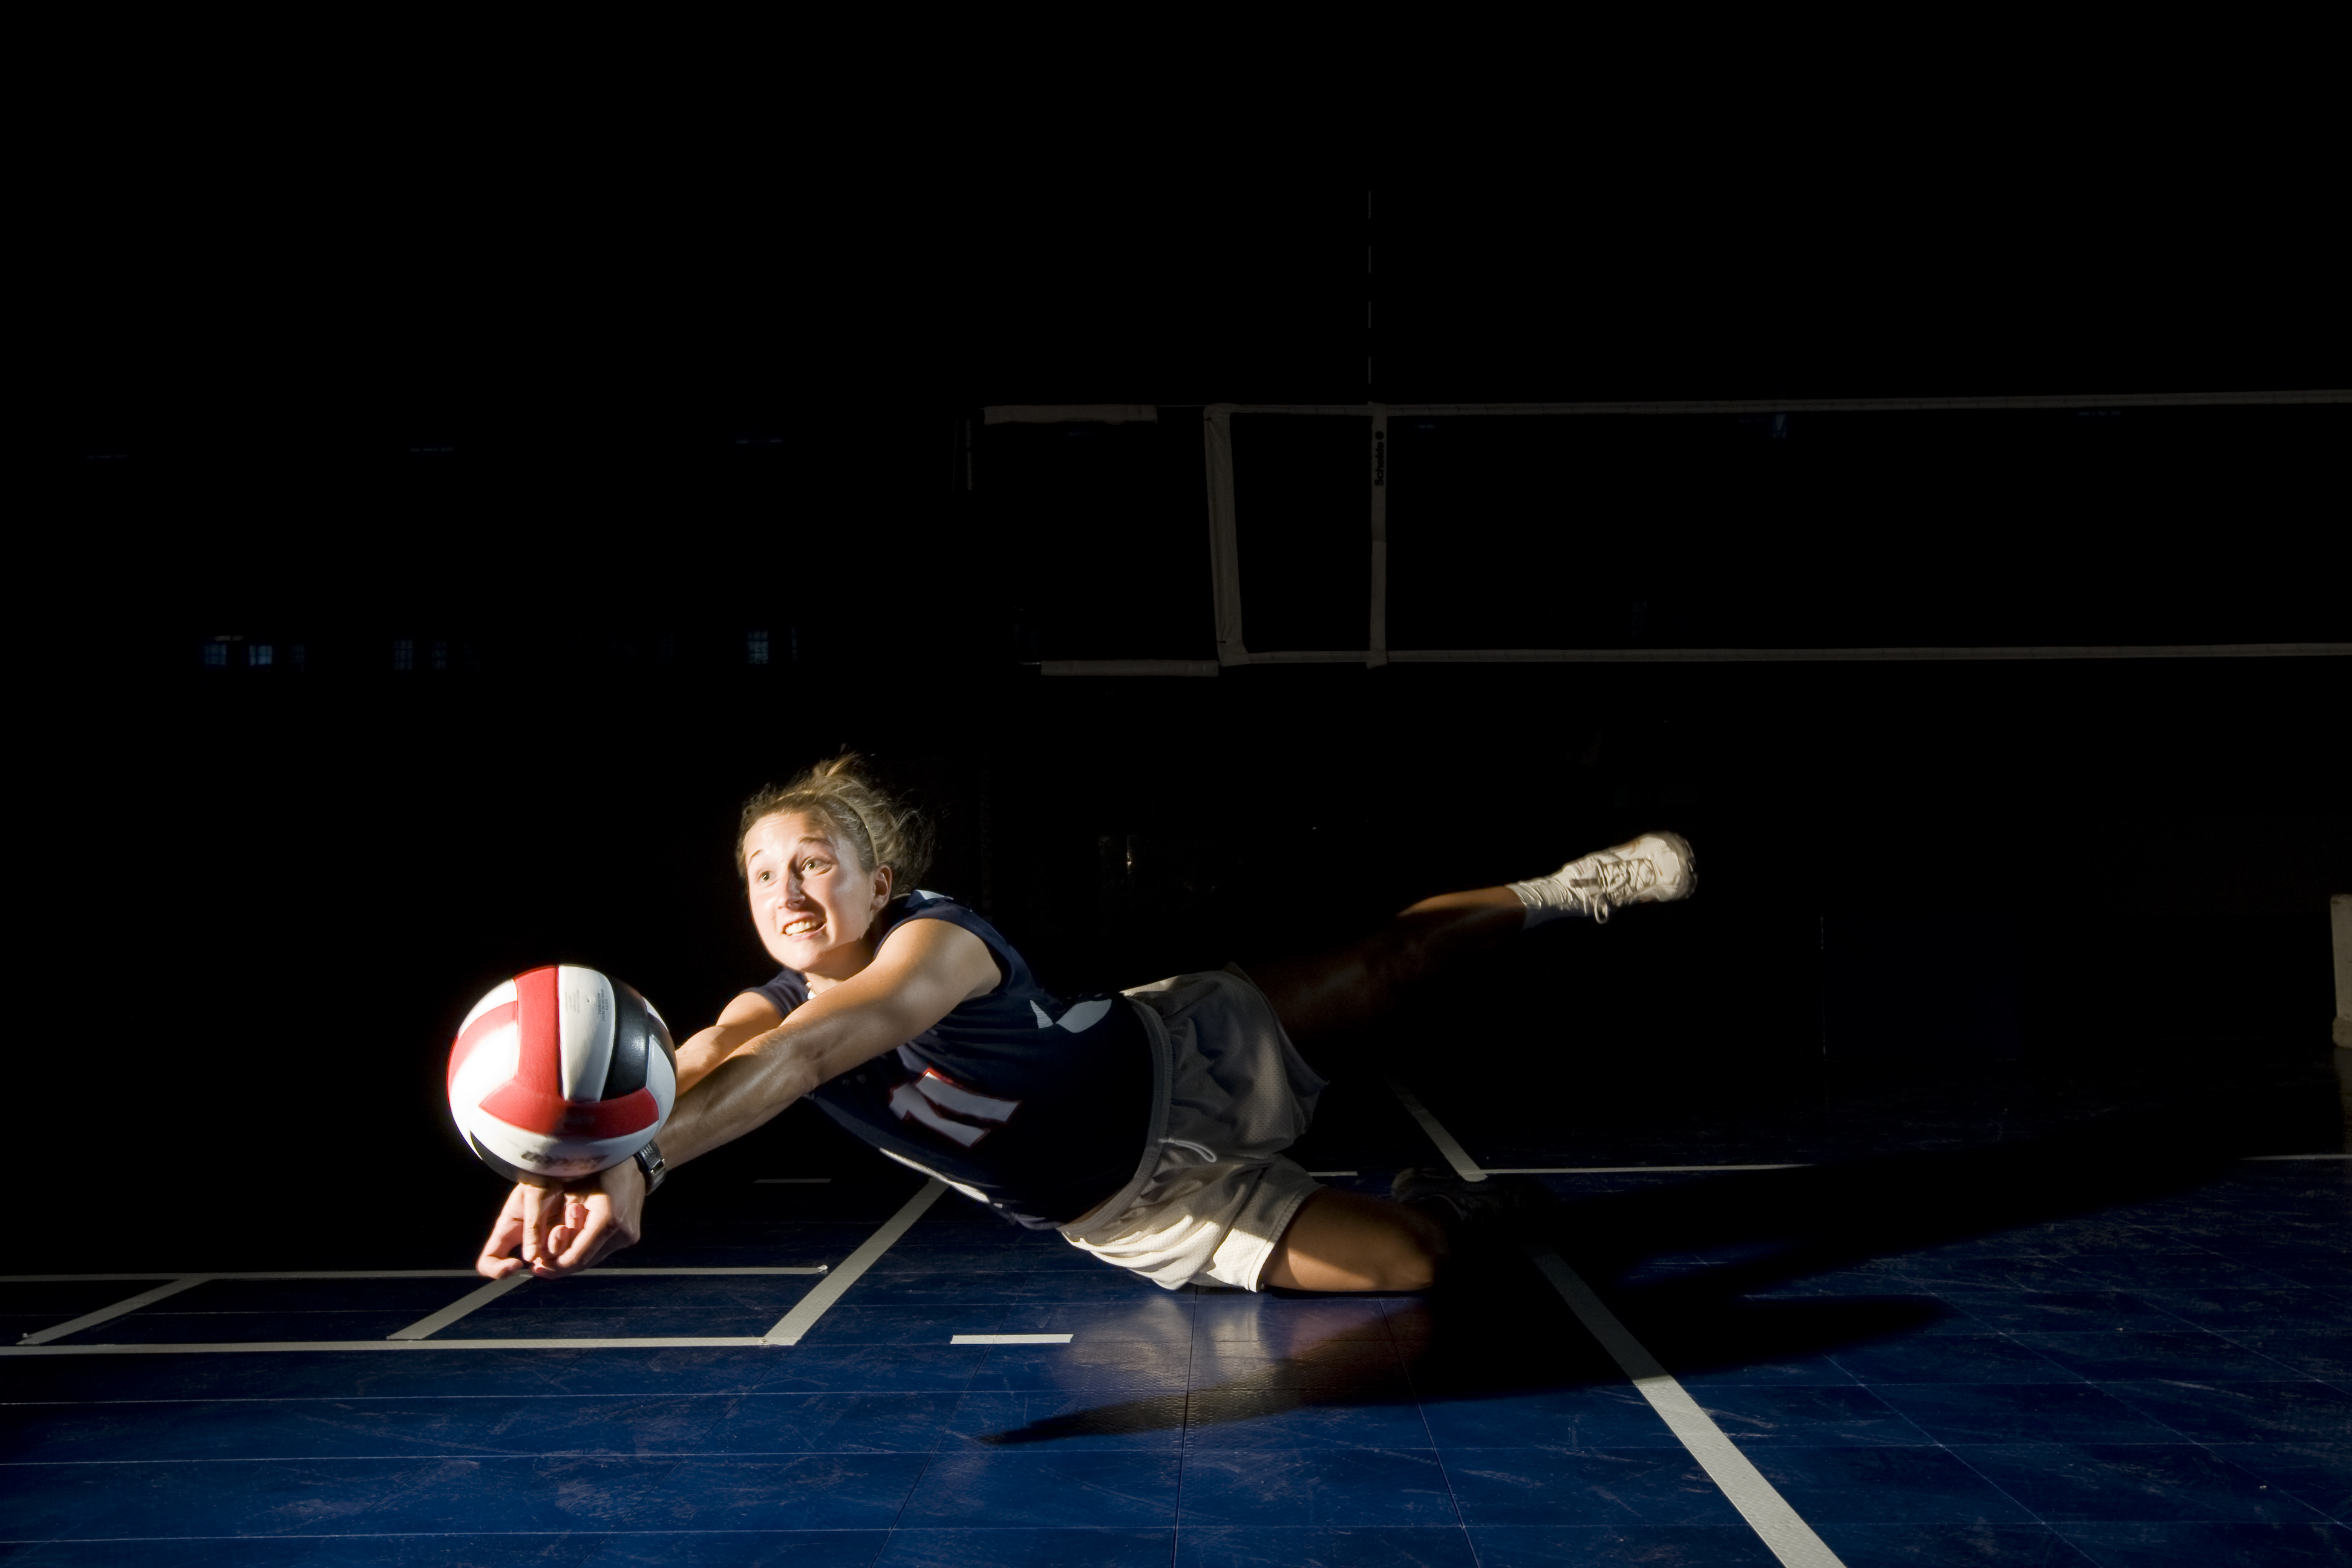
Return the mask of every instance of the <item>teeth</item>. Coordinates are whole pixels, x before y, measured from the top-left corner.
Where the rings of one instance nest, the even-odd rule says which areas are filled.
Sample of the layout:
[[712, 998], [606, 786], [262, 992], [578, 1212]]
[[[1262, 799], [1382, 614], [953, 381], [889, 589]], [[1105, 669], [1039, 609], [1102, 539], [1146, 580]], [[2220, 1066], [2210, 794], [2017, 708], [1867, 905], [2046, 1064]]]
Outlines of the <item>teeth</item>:
[[783, 934], [788, 935], [803, 934], [818, 927], [823, 921], [815, 919], [803, 919], [790, 922], [783, 929]]

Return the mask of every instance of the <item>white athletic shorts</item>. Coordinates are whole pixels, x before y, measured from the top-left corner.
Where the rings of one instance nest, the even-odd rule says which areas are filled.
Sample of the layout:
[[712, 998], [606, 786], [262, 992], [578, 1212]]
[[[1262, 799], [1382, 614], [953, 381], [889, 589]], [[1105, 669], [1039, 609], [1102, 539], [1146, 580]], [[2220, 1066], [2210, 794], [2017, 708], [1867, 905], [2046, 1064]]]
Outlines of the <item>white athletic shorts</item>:
[[1220, 972], [1181, 975], [1126, 992], [1142, 1016], [1154, 1058], [1154, 1099], [1145, 1154], [1129, 1186], [1060, 1232], [1075, 1246], [1172, 1290], [1192, 1283], [1219, 1283], [1255, 1291], [1273, 1249], [1299, 1207], [1320, 1185], [1281, 1152], [1307, 1130], [1324, 1084], [1299, 1055], [1264, 994], [1237, 967]]

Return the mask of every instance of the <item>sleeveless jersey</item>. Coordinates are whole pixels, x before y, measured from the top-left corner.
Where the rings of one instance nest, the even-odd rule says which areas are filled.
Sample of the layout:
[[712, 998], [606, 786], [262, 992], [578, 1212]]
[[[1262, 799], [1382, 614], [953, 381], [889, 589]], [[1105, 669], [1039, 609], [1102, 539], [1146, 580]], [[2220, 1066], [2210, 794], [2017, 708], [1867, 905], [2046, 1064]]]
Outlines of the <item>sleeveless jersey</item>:
[[[961, 1004], [924, 1034], [820, 1086], [810, 1097], [836, 1123], [892, 1158], [947, 1182], [1023, 1226], [1041, 1229], [1069, 1222], [1125, 1185], [1139, 1166], [1148, 1131], [1152, 1074], [1149, 1043], [1131, 1003], [1118, 995], [1091, 995], [1066, 1003], [1038, 985], [1017, 950], [980, 914], [940, 894], [919, 890], [887, 905], [877, 919], [876, 947], [904, 920], [943, 919], [984, 942], [1005, 978], [995, 990]], [[756, 990], [787, 1016], [809, 995], [803, 975], [787, 968]]]

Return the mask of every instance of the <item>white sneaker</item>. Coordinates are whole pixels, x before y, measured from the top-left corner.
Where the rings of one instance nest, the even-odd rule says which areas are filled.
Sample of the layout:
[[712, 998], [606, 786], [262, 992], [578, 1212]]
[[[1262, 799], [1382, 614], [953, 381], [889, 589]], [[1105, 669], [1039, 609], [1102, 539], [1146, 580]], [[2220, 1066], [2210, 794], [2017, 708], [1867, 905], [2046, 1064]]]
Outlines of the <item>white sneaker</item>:
[[1675, 901], [1689, 897], [1696, 887], [1695, 861], [1689, 844], [1679, 834], [1658, 832], [1574, 859], [1552, 875], [1508, 885], [1528, 908], [1527, 923], [1531, 926], [1550, 919], [1574, 916], [1605, 923], [1613, 910], [1629, 904]]

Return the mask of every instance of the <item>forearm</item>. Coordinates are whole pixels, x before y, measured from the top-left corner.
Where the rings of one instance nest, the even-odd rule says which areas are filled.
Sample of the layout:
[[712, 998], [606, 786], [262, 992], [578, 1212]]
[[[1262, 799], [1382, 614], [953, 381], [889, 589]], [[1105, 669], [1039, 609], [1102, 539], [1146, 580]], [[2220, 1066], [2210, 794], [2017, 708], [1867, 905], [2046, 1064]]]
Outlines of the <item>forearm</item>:
[[[823, 1081], [781, 1028], [760, 1037], [729, 1053], [714, 1049], [709, 1062], [698, 1062], [691, 1089], [682, 1093], [658, 1140], [669, 1165], [680, 1164], [754, 1131]], [[687, 1081], [688, 1061], [681, 1051], [681, 1082]]]
[[677, 1093], [681, 1100], [748, 1040], [740, 1031], [730, 1031], [722, 1026], [712, 1026], [689, 1037], [676, 1050]]
[[681, 1092], [659, 1140], [667, 1163], [682, 1163], [755, 1130], [798, 1099], [833, 1079], [919, 1036], [962, 1001], [992, 990], [1002, 979], [994, 958], [979, 940], [953, 926], [925, 919], [892, 939], [866, 969], [802, 1003], [780, 1024], [760, 1032], [730, 1033], [751, 1025], [751, 1012], [722, 1018], [719, 1027], [696, 1035], [679, 1054]]
[[[880, 1002], [856, 1005], [836, 992], [803, 1005], [786, 1023], [724, 1050], [724, 1042], [711, 1043], [707, 1053], [717, 1058], [704, 1067], [698, 1051], [694, 1065], [702, 1068], [691, 1088], [682, 1092], [659, 1140], [666, 1160], [675, 1166], [754, 1131], [793, 1102], [836, 1075], [886, 1052], [936, 1020]], [[699, 1035], [688, 1044], [689, 1051], [703, 1042]], [[681, 1052], [681, 1081], [688, 1065]]]

